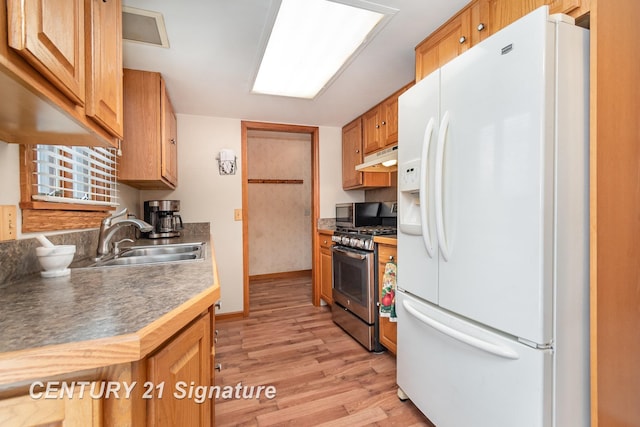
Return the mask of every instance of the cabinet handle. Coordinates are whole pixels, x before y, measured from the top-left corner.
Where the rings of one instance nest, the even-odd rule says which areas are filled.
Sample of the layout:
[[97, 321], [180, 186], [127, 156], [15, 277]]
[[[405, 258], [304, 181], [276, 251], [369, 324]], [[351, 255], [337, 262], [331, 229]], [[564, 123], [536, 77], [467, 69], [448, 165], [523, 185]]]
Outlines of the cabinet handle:
[[322, 242], [325, 244], [327, 244], [327, 240], [326, 239]]
[[222, 369], [222, 367], [221, 363], [216, 363], [215, 367], [215, 371], [216, 369], [219, 373]]
[[485, 25], [484, 23], [480, 23], [477, 27], [478, 32], [479, 31], [483, 31], [485, 29]]
[[221, 302], [219, 299], [214, 305], [217, 309], [221, 309]]
[[361, 151], [358, 149], [356, 149], [355, 152], [358, 153]]
[[171, 144], [175, 145], [176, 144], [176, 140], [173, 138], [170, 139]]
[[383, 120], [382, 125], [386, 125], [386, 121], [384, 121]]
[[466, 38], [465, 36], [461, 36], [459, 40], [460, 45], [461, 44], [464, 44], [466, 42]]
[[393, 261], [394, 260], [394, 256], [392, 255], [390, 255], [389, 258], [389, 260]]
[[380, 125], [376, 124], [375, 128], [377, 129], [380, 128]]

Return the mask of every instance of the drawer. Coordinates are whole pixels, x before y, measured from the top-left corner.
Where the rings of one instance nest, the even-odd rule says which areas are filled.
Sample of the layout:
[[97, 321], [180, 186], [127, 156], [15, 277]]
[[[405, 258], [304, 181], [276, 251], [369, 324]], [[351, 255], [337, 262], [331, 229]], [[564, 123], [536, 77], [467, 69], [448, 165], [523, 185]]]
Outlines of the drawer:
[[333, 245], [332, 240], [331, 240], [333, 233], [329, 232], [319, 232], [318, 235], [318, 242], [320, 246], [320, 247], [329, 248]]

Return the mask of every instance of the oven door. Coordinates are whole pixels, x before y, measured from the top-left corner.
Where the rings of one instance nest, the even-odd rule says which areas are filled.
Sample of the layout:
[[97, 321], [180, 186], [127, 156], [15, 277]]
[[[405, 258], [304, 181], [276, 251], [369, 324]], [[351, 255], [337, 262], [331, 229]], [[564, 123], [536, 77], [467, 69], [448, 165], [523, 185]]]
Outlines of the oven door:
[[369, 324], [373, 324], [375, 320], [375, 310], [374, 259], [373, 252], [365, 251], [342, 246], [334, 245], [332, 249], [333, 293], [333, 300]]

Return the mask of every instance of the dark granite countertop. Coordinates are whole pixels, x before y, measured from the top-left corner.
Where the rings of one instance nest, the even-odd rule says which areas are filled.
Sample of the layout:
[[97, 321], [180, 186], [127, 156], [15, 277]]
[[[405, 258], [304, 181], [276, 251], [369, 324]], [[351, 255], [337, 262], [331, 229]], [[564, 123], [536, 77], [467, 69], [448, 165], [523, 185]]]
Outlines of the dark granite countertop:
[[[10, 283], [0, 284], [0, 356], [7, 353], [47, 346], [73, 343], [130, 334], [138, 331], [214, 286], [215, 263], [209, 234], [197, 236], [192, 235], [178, 239], [172, 239], [166, 243], [205, 241], [205, 258], [200, 260], [146, 265], [91, 268], [72, 268], [70, 276], [58, 278], [42, 278], [38, 273]], [[137, 240], [136, 246], [146, 244], [162, 244], [161, 241]]]

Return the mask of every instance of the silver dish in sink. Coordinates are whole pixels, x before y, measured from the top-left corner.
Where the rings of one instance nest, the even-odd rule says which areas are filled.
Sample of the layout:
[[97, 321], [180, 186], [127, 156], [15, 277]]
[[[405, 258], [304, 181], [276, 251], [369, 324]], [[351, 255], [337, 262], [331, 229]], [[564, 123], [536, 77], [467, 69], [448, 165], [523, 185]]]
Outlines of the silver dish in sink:
[[143, 246], [135, 246], [122, 249], [119, 254], [111, 258], [100, 260], [88, 267], [140, 265], [156, 263], [161, 263], [181, 261], [190, 261], [199, 260], [204, 258], [204, 246], [207, 242], [198, 242], [196, 243], [189, 243]]

